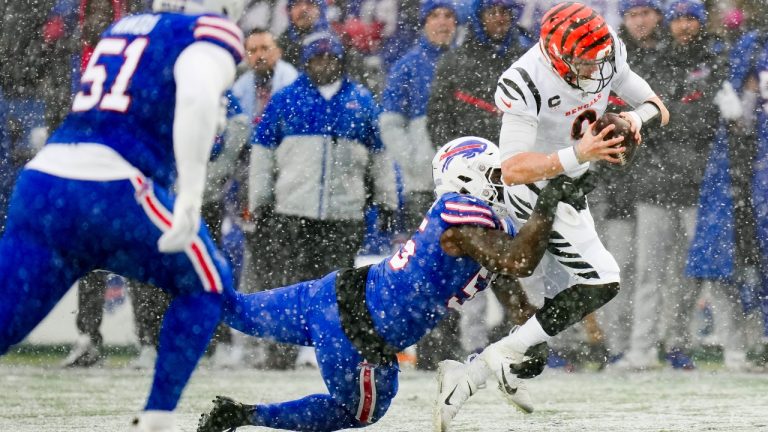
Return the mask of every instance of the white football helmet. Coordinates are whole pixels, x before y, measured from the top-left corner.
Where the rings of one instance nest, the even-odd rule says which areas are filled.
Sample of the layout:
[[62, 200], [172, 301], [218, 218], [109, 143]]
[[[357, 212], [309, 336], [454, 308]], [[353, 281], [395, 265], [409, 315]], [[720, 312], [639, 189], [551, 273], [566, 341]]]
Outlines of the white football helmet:
[[503, 194], [504, 186], [501, 176], [501, 168], [500, 153], [498, 147], [490, 141], [480, 137], [466, 136], [454, 140], [442, 146], [433, 159], [432, 163], [434, 190], [437, 197], [449, 192], [455, 192], [474, 196], [490, 204], [499, 217], [506, 217]]
[[153, 0], [152, 9], [156, 12], [175, 12], [187, 14], [194, 14], [215, 13], [223, 15], [235, 22], [241, 17], [245, 7], [246, 0]]

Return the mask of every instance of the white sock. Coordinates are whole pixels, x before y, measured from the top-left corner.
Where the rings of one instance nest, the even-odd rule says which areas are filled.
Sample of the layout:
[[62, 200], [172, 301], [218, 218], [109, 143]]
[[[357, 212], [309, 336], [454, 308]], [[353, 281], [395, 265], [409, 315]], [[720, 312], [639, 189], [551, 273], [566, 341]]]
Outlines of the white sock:
[[545, 332], [535, 315], [534, 315], [521, 326], [513, 335], [521, 342], [523, 348], [521, 352], [525, 352], [530, 347], [543, 342], [548, 342], [552, 337]]
[[490, 376], [494, 374], [493, 369], [487, 364], [488, 356], [494, 357], [498, 352], [505, 356], [512, 351], [524, 353], [532, 346], [540, 343], [549, 341], [551, 338], [543, 329], [534, 315], [513, 333], [490, 345], [479, 355], [473, 358], [469, 363], [467, 369], [467, 373], [470, 379], [479, 387], [483, 385]]

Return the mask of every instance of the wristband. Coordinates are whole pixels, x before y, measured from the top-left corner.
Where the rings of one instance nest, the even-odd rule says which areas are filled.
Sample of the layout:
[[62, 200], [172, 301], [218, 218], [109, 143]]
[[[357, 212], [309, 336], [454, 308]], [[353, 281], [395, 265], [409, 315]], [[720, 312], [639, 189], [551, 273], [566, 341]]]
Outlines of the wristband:
[[562, 149], [557, 152], [558, 157], [563, 168], [566, 172], [575, 170], [580, 167], [581, 164], [578, 160], [575, 147], [567, 147]]
[[660, 108], [654, 103], [649, 101], [646, 101], [637, 107], [634, 111], [629, 113], [635, 113], [640, 119], [642, 124], [648, 123], [650, 121], [660, 116], [661, 112]]

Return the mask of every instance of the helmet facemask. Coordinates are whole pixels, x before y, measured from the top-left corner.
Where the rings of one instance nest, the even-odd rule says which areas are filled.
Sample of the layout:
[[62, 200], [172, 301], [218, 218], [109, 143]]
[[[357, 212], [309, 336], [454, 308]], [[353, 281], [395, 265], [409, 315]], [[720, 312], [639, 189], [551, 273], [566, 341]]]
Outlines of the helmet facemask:
[[564, 78], [572, 86], [586, 93], [595, 94], [600, 92], [607, 87], [614, 75], [615, 71], [615, 57], [612, 51], [601, 59], [593, 60], [587, 60], [563, 56], [562, 61], [568, 67], [569, 71]]

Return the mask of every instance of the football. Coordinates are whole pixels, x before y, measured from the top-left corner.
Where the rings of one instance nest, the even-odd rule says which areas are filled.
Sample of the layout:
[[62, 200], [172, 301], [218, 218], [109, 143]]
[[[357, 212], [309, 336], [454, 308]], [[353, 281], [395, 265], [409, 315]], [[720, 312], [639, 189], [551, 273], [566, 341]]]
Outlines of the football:
[[620, 159], [620, 163], [612, 163], [605, 161], [601, 161], [603, 165], [613, 169], [622, 169], [627, 167], [635, 157], [639, 147], [639, 143], [634, 139], [634, 135], [630, 130], [630, 123], [615, 113], [606, 113], [597, 120], [592, 132], [596, 135], [604, 128], [611, 124], [615, 124], [615, 129], [607, 134], [605, 139], [611, 139], [617, 136], [625, 136], [623, 141], [613, 147], [625, 147], [624, 151], [615, 155]]

